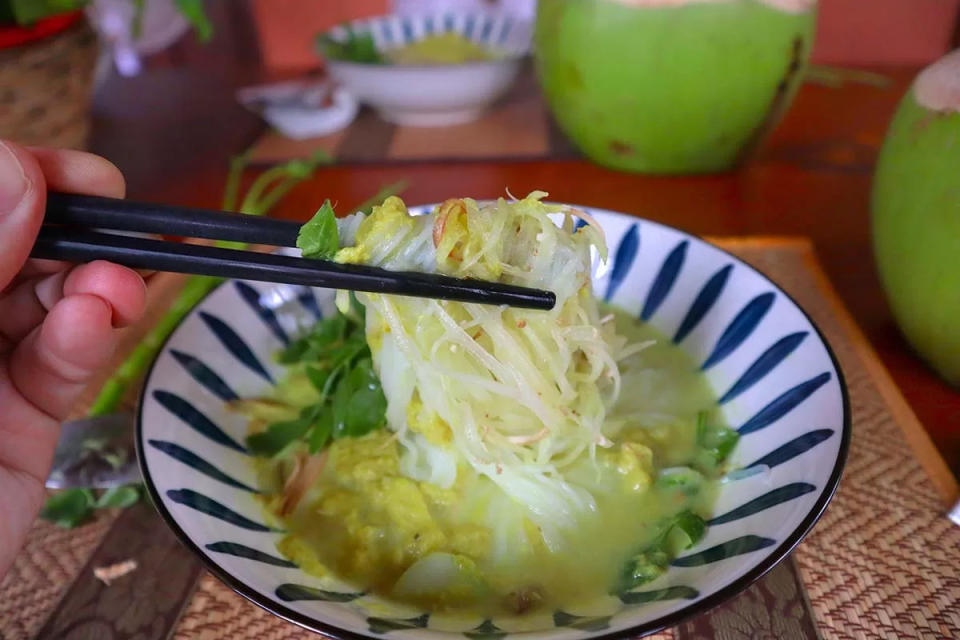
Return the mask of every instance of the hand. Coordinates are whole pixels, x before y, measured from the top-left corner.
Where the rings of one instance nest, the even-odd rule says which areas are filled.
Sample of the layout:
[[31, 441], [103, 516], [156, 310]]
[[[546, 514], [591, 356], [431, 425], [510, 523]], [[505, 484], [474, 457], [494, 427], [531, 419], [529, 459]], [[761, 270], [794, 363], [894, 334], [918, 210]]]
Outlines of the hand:
[[44, 214], [47, 190], [117, 197], [124, 196], [124, 180], [118, 169], [106, 160], [84, 152], [25, 148], [0, 140], [0, 577], [8, 570], [45, 498], [44, 488], [63, 419], [94, 372], [106, 364], [115, 346], [115, 329], [132, 323], [143, 313], [146, 289], [142, 279], [134, 270], [101, 261], [79, 266], [28, 258]]

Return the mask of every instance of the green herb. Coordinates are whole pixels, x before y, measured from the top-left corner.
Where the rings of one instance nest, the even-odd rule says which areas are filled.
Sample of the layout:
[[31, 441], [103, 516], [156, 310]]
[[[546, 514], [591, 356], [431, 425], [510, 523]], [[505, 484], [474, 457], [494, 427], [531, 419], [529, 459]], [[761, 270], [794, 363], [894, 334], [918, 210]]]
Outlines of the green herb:
[[739, 439], [737, 431], [725, 426], [719, 426], [711, 423], [708, 412], [699, 412], [697, 426], [697, 442], [699, 450], [693, 462], [693, 466], [706, 474], [716, 472], [734, 449]]
[[348, 328], [348, 317], [338, 313], [315, 325], [307, 339], [311, 347], [319, 349], [336, 343], [344, 338]]
[[332, 435], [334, 423], [332, 411], [325, 411], [319, 418], [309, 436], [309, 451], [312, 455], [322, 449], [328, 442]]
[[363, 213], [369, 215], [372, 211], [373, 207], [381, 204], [389, 197], [397, 195], [405, 191], [409, 184], [406, 180], [401, 180], [384, 186], [383, 185], [378, 192], [355, 208], [354, 211]]
[[102, 494], [96, 501], [94, 505], [98, 509], [115, 508], [125, 508], [137, 503], [140, 498], [139, 490], [133, 486], [122, 486], [109, 489]]
[[670, 561], [683, 551], [690, 548], [699, 542], [705, 534], [706, 524], [702, 518], [690, 511], [683, 511], [660, 524], [661, 530], [656, 539], [630, 558], [624, 565], [617, 588], [619, 592], [627, 591], [657, 578], [665, 572]]
[[307, 366], [305, 370], [307, 377], [316, 390], [324, 393], [328, 388], [328, 386], [335, 377], [337, 370], [327, 367], [322, 368]]
[[317, 46], [321, 55], [333, 60], [372, 64], [382, 64], [387, 61], [378, 50], [372, 35], [368, 32], [357, 33], [349, 27], [345, 26], [347, 36], [345, 40], [338, 40], [325, 33], [317, 36]]
[[99, 509], [126, 508], [138, 502], [141, 495], [137, 486], [132, 485], [111, 488], [103, 492], [97, 498], [91, 489], [83, 488], [74, 488], [58, 492], [49, 497], [39, 516], [63, 528], [72, 528], [85, 523], [92, 517], [95, 510]]
[[63, 528], [71, 528], [83, 523], [89, 519], [93, 513], [95, 501], [92, 491], [88, 489], [69, 489], [55, 494], [49, 498], [39, 516]]
[[271, 423], [264, 431], [248, 436], [246, 442], [250, 451], [256, 455], [265, 456], [274, 456], [292, 442], [304, 436], [313, 424], [312, 416], [303, 414], [295, 420]]
[[303, 256], [307, 258], [332, 259], [339, 247], [339, 235], [334, 210], [327, 199], [311, 220], [302, 226], [299, 232], [297, 240], [297, 247], [301, 249]]
[[386, 407], [386, 400], [379, 381], [372, 368], [371, 359], [363, 359], [358, 362], [338, 386], [333, 401], [333, 439], [345, 436], [360, 437], [384, 425]]
[[665, 573], [670, 560], [666, 553], [658, 548], [649, 551], [641, 552], [632, 557], [624, 566], [619, 587], [619, 591], [623, 592], [652, 581]]
[[699, 492], [703, 485], [704, 479], [702, 474], [698, 471], [691, 468], [686, 467], [659, 474], [655, 482], [657, 487], [672, 490], [678, 491], [691, 496]]
[[362, 306], [353, 297], [349, 316], [339, 313], [319, 321], [309, 333], [294, 342], [279, 354], [279, 361], [289, 365], [302, 364], [304, 373], [317, 393], [316, 401], [302, 410], [297, 420], [272, 423], [264, 431], [247, 437], [247, 443], [254, 455], [275, 456], [296, 440], [305, 440], [311, 453], [317, 452], [332, 439], [361, 436], [385, 425], [386, 400], [379, 381], [373, 369], [371, 353], [366, 343]]
[[329, 367], [336, 369], [342, 365], [347, 367], [359, 356], [365, 352], [369, 355], [369, 351], [365, 342], [362, 337], [354, 335], [348, 340], [330, 350], [326, 357], [326, 361]]
[[705, 534], [706, 524], [703, 519], [690, 511], [684, 511], [677, 515], [664, 540], [665, 550], [671, 557], [675, 557], [701, 540]]

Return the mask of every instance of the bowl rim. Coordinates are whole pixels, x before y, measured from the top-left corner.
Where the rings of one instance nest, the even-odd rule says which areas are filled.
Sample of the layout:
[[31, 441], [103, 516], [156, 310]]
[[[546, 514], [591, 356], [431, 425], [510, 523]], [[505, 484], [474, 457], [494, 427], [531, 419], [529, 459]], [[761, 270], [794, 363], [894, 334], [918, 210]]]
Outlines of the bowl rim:
[[518, 64], [530, 56], [529, 52], [491, 60], [470, 61], [450, 64], [441, 63], [431, 64], [424, 63], [412, 64], [385, 64], [366, 62], [359, 62], [346, 60], [324, 59], [324, 64], [330, 67], [338, 67], [350, 70], [364, 69], [374, 72], [393, 73], [401, 71], [434, 72], [461, 72], [479, 69], [492, 68]]
[[[523, 52], [507, 52], [504, 56], [491, 60], [470, 61], [457, 63], [412, 63], [388, 64], [343, 60], [321, 56], [325, 65], [335, 65], [353, 68], [393, 70], [416, 70], [421, 71], [441, 69], [460, 70], [498, 66], [508, 63], [514, 64], [532, 57], [532, 35], [530, 42]], [[405, 17], [415, 19], [448, 15], [492, 17], [497, 14], [476, 10], [470, 11], [429, 11], [406, 14], [387, 13], [344, 21], [320, 31], [317, 35], [331, 36], [332, 32], [345, 26], [356, 26], [396, 17]], [[533, 22], [519, 17], [512, 17], [516, 22], [528, 26], [532, 34]], [[486, 45], [484, 49], [491, 49]]]
[[[852, 433], [852, 419], [849, 395], [845, 377], [836, 354], [820, 328], [806, 310], [789, 294], [762, 272], [737, 256], [700, 236], [666, 224], [626, 213], [596, 207], [563, 203], [570, 207], [622, 216], [638, 223], [662, 227], [715, 249], [751, 271], [794, 304], [812, 328], [824, 347], [836, 372], [841, 395], [843, 416], [840, 443], [835, 464], [814, 505], [796, 528], [764, 559], [738, 579], [705, 597], [651, 621], [614, 631], [586, 636], [591, 640], [626, 640], [655, 633], [670, 628], [704, 613], [735, 597], [782, 562], [809, 533], [822, 516], [837, 490], [848, 456]], [[183, 321], [182, 320], [164, 341], [146, 372], [137, 405], [135, 425], [135, 443], [138, 463], [147, 492], [159, 514], [181, 543], [198, 556], [205, 569], [247, 600], [281, 618], [308, 630], [326, 635], [335, 640], [370, 640], [380, 636], [351, 631], [296, 611], [272, 600], [230, 573], [211, 558], [186, 534], [166, 507], [145, 463], [143, 433], [143, 407], [148, 385], [159, 358]], [[210, 291], [189, 311], [188, 316], [210, 296], [232, 280], [227, 280]], [[433, 207], [435, 203], [407, 207], [418, 209]], [[523, 631], [512, 635], [524, 636]]]

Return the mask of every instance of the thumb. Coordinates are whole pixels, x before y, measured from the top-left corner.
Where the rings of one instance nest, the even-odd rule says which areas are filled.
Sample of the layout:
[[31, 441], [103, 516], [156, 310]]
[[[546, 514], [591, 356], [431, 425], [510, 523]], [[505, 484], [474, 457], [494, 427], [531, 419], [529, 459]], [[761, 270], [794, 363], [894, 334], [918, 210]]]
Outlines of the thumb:
[[28, 258], [43, 218], [46, 198], [46, 187], [42, 172], [35, 158], [23, 148], [6, 141], [0, 141], [0, 292], [12, 281]]

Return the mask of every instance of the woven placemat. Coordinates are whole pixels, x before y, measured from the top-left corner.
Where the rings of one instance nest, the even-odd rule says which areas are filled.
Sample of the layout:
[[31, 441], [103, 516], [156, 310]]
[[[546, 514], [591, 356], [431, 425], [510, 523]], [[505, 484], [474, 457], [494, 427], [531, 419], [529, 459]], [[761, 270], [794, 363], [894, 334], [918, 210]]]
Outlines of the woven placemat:
[[100, 44], [93, 29], [82, 19], [77, 25], [61, 33], [21, 46], [0, 51], [0, 137], [24, 144], [64, 148], [84, 149], [91, 122], [91, 105], [95, 68]]
[[[782, 238], [720, 239], [714, 242], [756, 266], [791, 294], [810, 313], [837, 352], [849, 387], [853, 414], [853, 440], [844, 476], [835, 498], [812, 533], [785, 562], [741, 595], [705, 615], [654, 637], [675, 639], [804, 638], [960, 638], [960, 530], [943, 516], [958, 494], [957, 483], [864, 338], [838, 300], [817, 262], [808, 241]], [[211, 576], [203, 573], [193, 591], [189, 580], [198, 565], [177, 546], [158, 518], [142, 506], [118, 516], [111, 513], [80, 529], [65, 532], [38, 521], [29, 542], [0, 586], [0, 639], [53, 638], [162, 638], [170, 633], [177, 639], [289, 639], [315, 636], [252, 605]], [[106, 588], [92, 579], [92, 568], [138, 551], [124, 549], [128, 530], [150, 528], [150, 546], [163, 549], [173, 576], [169, 582], [135, 572]], [[180, 277], [166, 275], [151, 285], [151, 314], [161, 313]], [[128, 345], [139, 339], [135, 328], [123, 338]]]

